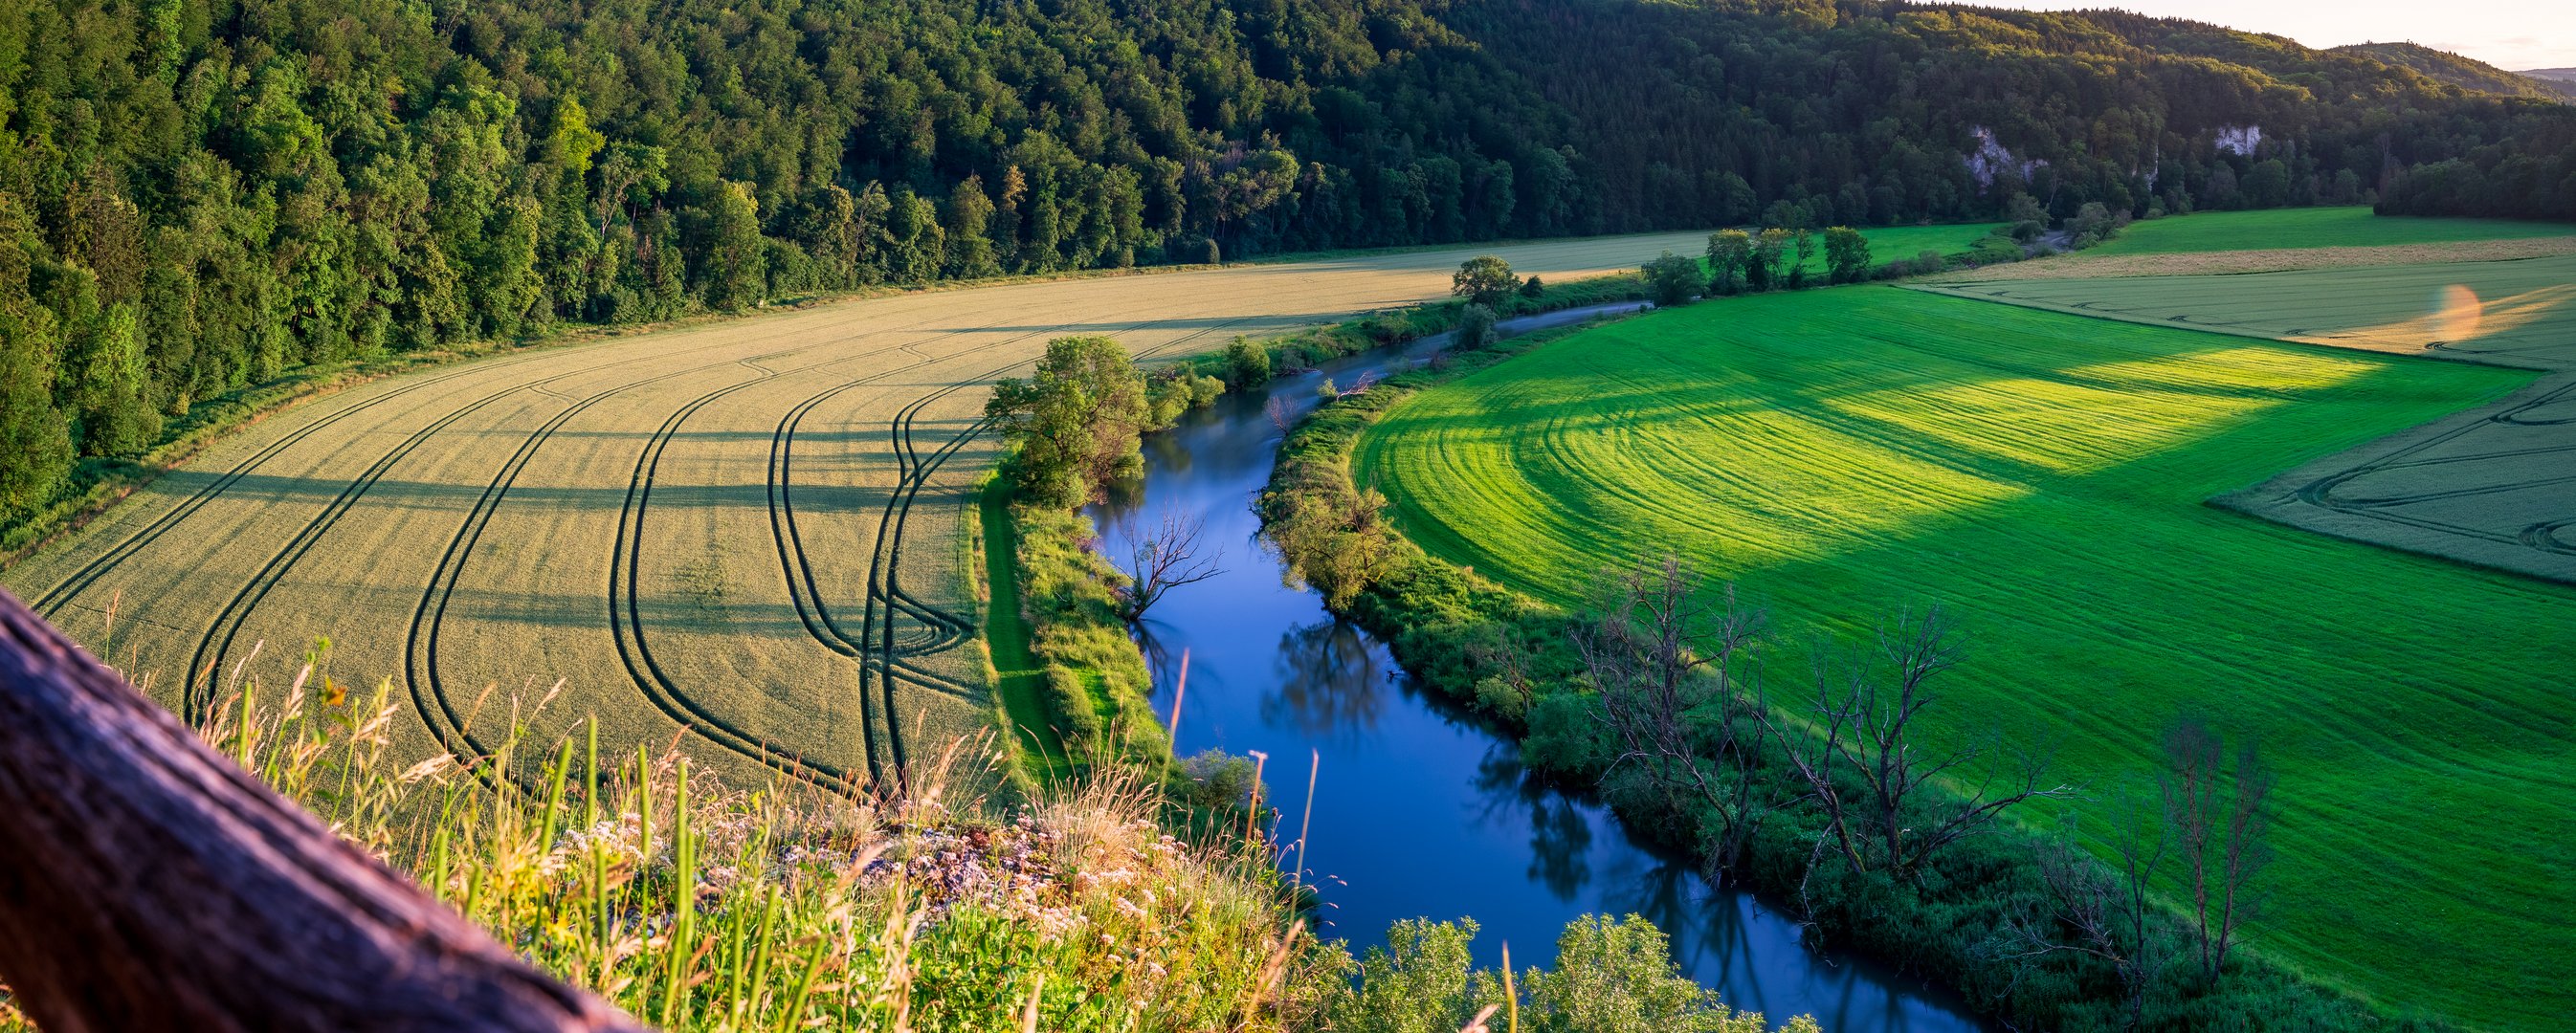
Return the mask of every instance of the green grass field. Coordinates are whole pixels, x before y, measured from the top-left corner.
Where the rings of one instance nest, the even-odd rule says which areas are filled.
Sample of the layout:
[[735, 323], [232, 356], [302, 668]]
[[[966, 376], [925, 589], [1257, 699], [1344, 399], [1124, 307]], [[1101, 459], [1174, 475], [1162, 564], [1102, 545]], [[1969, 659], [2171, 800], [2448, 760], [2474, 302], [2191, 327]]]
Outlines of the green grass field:
[[2201, 213], [2134, 223], [2119, 236], [2087, 252], [2094, 255], [2154, 254], [2295, 248], [2399, 245], [2566, 236], [2574, 232], [2566, 224], [2498, 219], [2456, 219], [2376, 216], [2366, 205]]
[[[2411, 353], [2439, 340], [2443, 356], [2539, 367], [2576, 366], [2576, 254], [2509, 261], [2441, 263], [2300, 270], [2224, 276], [2142, 276], [1942, 282], [1920, 285], [1919, 289], [2080, 315], [2285, 340]], [[2468, 292], [2449, 301], [2456, 288]]]
[[[1904, 226], [1869, 228], [1862, 231], [1870, 243], [1873, 269], [1893, 260], [1910, 259], [1925, 251], [1934, 251], [1946, 256], [1964, 254], [1981, 238], [1998, 229], [2005, 228], [2000, 224], [1946, 224], [1930, 226]], [[1820, 237], [1816, 253], [1806, 265], [1810, 276], [1821, 276], [1828, 271]]]
[[[1670, 550], [1771, 606], [1784, 634], [1859, 633], [1898, 605], [1943, 602], [1963, 617], [1970, 657], [1945, 683], [1934, 735], [1953, 738], [1990, 727], [2055, 749], [2060, 775], [2099, 785], [2150, 769], [2158, 730], [2185, 709], [2259, 741], [2282, 776], [2272, 906], [2255, 933], [2258, 948], [2394, 1006], [2431, 1009], [2495, 1028], [2553, 1028], [2576, 1006], [2563, 968], [2576, 953], [2576, 866], [2555, 849], [2576, 799], [2576, 702], [2567, 693], [2576, 590], [2319, 536], [2203, 505], [2303, 462], [2503, 396], [2533, 379], [2527, 372], [2289, 345], [2061, 315], [1880, 286], [1759, 296], [1674, 310], [1588, 332], [1405, 401], [1362, 439], [1357, 474], [1390, 494], [1399, 526], [1434, 553], [1561, 604], [1576, 600], [1596, 570]], [[1775, 650], [1776, 695], [1805, 663], [1794, 642]]]

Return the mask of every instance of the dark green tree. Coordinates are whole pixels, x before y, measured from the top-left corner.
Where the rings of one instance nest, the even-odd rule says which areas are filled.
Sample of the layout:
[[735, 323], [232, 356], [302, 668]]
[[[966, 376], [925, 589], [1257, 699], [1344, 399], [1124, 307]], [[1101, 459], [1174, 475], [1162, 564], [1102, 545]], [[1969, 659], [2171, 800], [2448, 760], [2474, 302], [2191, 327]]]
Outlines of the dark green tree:
[[32, 306], [14, 306], [0, 300], [0, 458], [0, 518], [17, 519], [46, 505], [73, 464], [74, 454], [68, 422], [55, 406], [47, 361], [50, 313]]
[[707, 216], [706, 258], [699, 278], [707, 305], [720, 311], [741, 311], [762, 302], [766, 287], [766, 251], [760, 231], [755, 200], [743, 184], [727, 181], [718, 186]]
[[1453, 276], [1452, 296], [1471, 299], [1474, 303], [1490, 307], [1498, 304], [1519, 286], [1519, 280], [1506, 261], [1497, 256], [1484, 255], [1467, 259]]
[[1660, 306], [1683, 305], [1705, 290], [1707, 282], [1697, 261], [1665, 251], [1660, 257], [1647, 263], [1642, 271], [1648, 287], [1649, 296]]
[[1085, 336], [1053, 339], [1030, 379], [1009, 378], [997, 383], [986, 409], [1017, 449], [1008, 466], [1016, 488], [1028, 499], [1044, 506], [1071, 507], [1098, 500], [1108, 485], [1142, 474], [1141, 434], [1150, 417], [1146, 383], [1127, 352], [1109, 337]]
[[952, 190], [946, 212], [945, 233], [948, 252], [946, 274], [955, 278], [971, 278], [991, 276], [999, 272], [989, 231], [994, 209], [979, 176], [970, 175]]
[[92, 455], [120, 455], [138, 452], [155, 443], [161, 430], [161, 415], [152, 403], [144, 354], [136, 333], [137, 322], [133, 307], [119, 302], [94, 313], [73, 333], [66, 355], [73, 377], [72, 396], [80, 429], [81, 452]]
[[1837, 284], [1854, 283], [1867, 277], [1872, 259], [1869, 243], [1865, 235], [1847, 226], [1836, 226], [1828, 229], [1824, 236], [1824, 246], [1830, 282]]

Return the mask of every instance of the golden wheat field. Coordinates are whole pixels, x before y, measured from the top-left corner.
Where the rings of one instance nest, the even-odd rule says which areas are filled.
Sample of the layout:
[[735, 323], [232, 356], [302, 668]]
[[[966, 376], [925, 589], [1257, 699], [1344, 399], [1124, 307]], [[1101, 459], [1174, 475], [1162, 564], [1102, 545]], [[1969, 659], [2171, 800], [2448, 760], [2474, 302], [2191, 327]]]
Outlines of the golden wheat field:
[[267, 417], [0, 574], [5, 585], [177, 709], [200, 710], [258, 677], [280, 693], [320, 640], [330, 642], [319, 671], [341, 685], [390, 679], [411, 715], [403, 743], [416, 756], [487, 751], [517, 711], [544, 735], [596, 714], [617, 740], [703, 740], [696, 753], [825, 779], [885, 779], [915, 750], [987, 726], [991, 713], [964, 517], [998, 444], [979, 427], [989, 382], [1021, 370], [1057, 335], [1107, 333], [1141, 356], [1176, 356], [1367, 310], [1441, 297], [1462, 258], [1489, 251], [1550, 278], [1628, 267], [1663, 248], [1696, 249], [1700, 235], [1675, 234], [1396, 254], [900, 294], [500, 357], [368, 384]]

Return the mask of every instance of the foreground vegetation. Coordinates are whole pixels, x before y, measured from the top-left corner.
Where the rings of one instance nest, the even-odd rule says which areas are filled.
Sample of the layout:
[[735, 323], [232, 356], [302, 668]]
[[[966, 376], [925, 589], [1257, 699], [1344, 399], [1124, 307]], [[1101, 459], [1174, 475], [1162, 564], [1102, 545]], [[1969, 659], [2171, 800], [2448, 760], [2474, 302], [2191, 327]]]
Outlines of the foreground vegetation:
[[[332, 679], [322, 643], [282, 691], [249, 674], [199, 735], [363, 851], [400, 869], [535, 964], [660, 1029], [713, 1031], [1062, 1029], [1083, 1031], [1324, 1030], [1334, 1033], [1448, 1033], [1489, 1014], [1541, 1033], [1649, 1027], [1715, 1033], [1763, 1033], [1762, 1015], [1735, 1012], [1675, 973], [1660, 933], [1642, 919], [1588, 918], [1567, 927], [1557, 969], [1467, 972], [1462, 944], [1473, 925], [1411, 928], [1363, 962], [1307, 933], [1299, 889], [1279, 869], [1252, 802], [1246, 761], [1198, 765], [1165, 786], [1140, 778], [1138, 768], [1105, 764], [1028, 794], [982, 799], [950, 795], [968, 767], [1002, 761], [973, 741], [957, 743], [918, 773], [907, 798], [838, 795], [806, 782], [728, 785], [669, 749], [604, 750], [592, 722], [560, 742], [534, 740], [524, 719], [558, 701], [553, 694], [500, 701], [491, 736], [503, 751], [461, 766], [444, 756], [405, 767], [386, 733], [399, 707], [386, 684], [369, 694]], [[32, 1029], [0, 986], [0, 1030]]]

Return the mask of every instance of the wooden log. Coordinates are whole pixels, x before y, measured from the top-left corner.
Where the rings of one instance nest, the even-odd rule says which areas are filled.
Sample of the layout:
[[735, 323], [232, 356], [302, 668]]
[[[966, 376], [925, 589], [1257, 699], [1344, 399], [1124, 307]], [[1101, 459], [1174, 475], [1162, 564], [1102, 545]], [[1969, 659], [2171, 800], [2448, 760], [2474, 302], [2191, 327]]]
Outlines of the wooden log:
[[30, 1018], [49, 1033], [101, 1031], [641, 1030], [641, 1024], [522, 960], [406, 878], [339, 840], [317, 820], [199, 741], [186, 727], [5, 592], [0, 592], [0, 974]]

